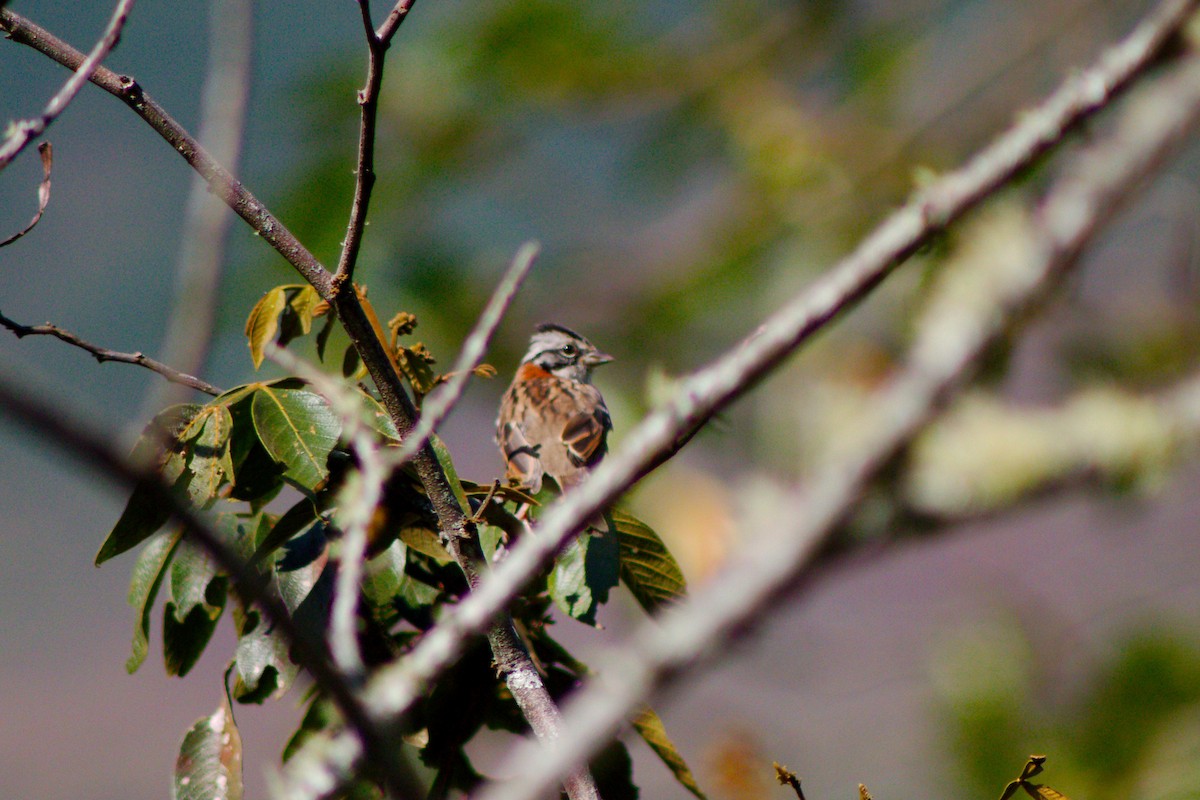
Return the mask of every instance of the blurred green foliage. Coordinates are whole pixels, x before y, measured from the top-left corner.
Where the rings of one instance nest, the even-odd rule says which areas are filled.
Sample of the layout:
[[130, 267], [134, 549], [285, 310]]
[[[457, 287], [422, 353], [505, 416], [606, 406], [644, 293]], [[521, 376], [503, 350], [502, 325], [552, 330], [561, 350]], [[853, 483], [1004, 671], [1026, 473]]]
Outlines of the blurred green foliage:
[[1154, 627], [1127, 634], [1090, 667], [1090, 673], [1078, 686], [1065, 691], [1046, 676], [1058, 673], [1016, 627], [1003, 625], [971, 633], [954, 641], [939, 663], [943, 733], [960, 770], [962, 796], [989, 797], [1008, 779], [1014, 763], [1029, 753], [1047, 753], [1053, 761], [1053, 787], [1070, 797], [1098, 800], [1158, 800], [1200, 795], [1200, 651], [1191, 637]]

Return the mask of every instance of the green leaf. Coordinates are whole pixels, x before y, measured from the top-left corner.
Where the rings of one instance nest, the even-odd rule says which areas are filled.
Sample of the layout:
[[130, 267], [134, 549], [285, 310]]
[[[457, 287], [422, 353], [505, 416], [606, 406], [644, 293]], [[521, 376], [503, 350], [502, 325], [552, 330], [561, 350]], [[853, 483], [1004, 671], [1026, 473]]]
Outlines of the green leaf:
[[[211, 617], [202, 606], [196, 606], [180, 622], [173, 603], [167, 602], [165, 610], [163, 624], [163, 647], [164, 663], [167, 674], [182, 677], [186, 675], [199, 659], [217, 627], [218, 619]], [[217, 578], [212, 585], [219, 588], [209, 595], [223, 607], [226, 594], [227, 579]]]
[[150, 617], [156, 596], [167, 566], [182, 536], [181, 532], [163, 533], [152, 539], [141, 552], [133, 568], [127, 602], [137, 613], [131, 655], [126, 663], [126, 669], [131, 674], [137, 670], [144, 661], [147, 655]]
[[230, 499], [248, 501], [255, 510], [260, 509], [274, 498], [281, 490], [283, 486], [284, 467], [272, 457], [258, 440], [256, 432], [252, 432], [254, 439], [241, 461], [235, 461], [234, 484], [229, 494]]
[[[228, 591], [228, 578], [219, 575], [216, 563], [197, 545], [184, 538], [177, 549], [170, 565], [170, 577], [163, 626], [163, 653], [167, 674], [183, 677], [195, 665], [213, 635], [226, 603]], [[243, 520], [236, 515], [227, 513], [217, 516], [217, 527], [223, 538], [233, 545], [242, 534]], [[246, 523], [251, 529], [257, 525], [257, 517]]]
[[599, 795], [606, 800], [638, 800], [639, 790], [633, 782], [633, 771], [632, 760], [625, 744], [619, 740], [614, 740], [594, 756], [588, 766], [589, 771], [594, 777]]
[[328, 474], [327, 459], [341, 432], [341, 422], [324, 397], [312, 391], [300, 388], [303, 384], [292, 379], [265, 386], [255, 393], [252, 403], [252, 417], [260, 440], [273, 459], [283, 465], [285, 479], [308, 492], [314, 492]]
[[401, 437], [388, 413], [379, 401], [363, 391], [362, 395], [366, 424], [382, 436], [395, 442], [399, 442]]
[[579, 535], [559, 553], [548, 581], [548, 591], [555, 604], [571, 617], [590, 625], [595, 625], [597, 607], [607, 601], [610, 588], [617, 586], [619, 571], [618, 542], [612, 534], [598, 535], [586, 532]]
[[295, 536], [299, 535], [317, 523], [323, 524], [311, 499], [304, 497], [280, 517], [261, 541], [257, 543], [250, 559], [252, 563], [257, 563], [268, 556]]
[[320, 733], [338, 727], [341, 722], [341, 717], [336, 708], [327, 698], [319, 695], [314, 695], [306, 712], [299, 726], [286, 745], [282, 755], [282, 761], [286, 764], [300, 749], [304, 743]]
[[256, 370], [260, 367], [264, 357], [265, 345], [274, 339], [279, 326], [279, 317], [287, 303], [287, 286], [278, 286], [268, 291], [253, 308], [247, 320], [245, 331], [247, 337], [253, 363]]
[[362, 364], [357, 351], [353, 346], [348, 346], [344, 352], [341, 368], [342, 376], [348, 380], [355, 381], [362, 377], [366, 372], [365, 365]]
[[325, 353], [327, 348], [329, 337], [334, 329], [335, 315], [331, 308], [326, 315], [324, 324], [318, 332], [316, 339], [316, 349], [318, 358], [321, 362], [325, 362]]
[[408, 608], [414, 611], [432, 606], [442, 598], [442, 590], [406, 573], [403, 578], [396, 597]]
[[185, 735], [175, 764], [172, 800], [241, 800], [243, 796], [242, 742], [227, 698], [223, 698], [220, 707], [210, 716], [197, 720]]
[[431, 434], [429, 440], [438, 461], [444, 470], [452, 490], [461, 508], [469, 512], [470, 506], [462, 484], [458, 476], [448, 449], [440, 438], [435, 434]]
[[[193, 609], [199, 608], [208, 616], [215, 619], [220, 615], [224, 603], [209, 602], [210, 584], [216, 577], [218, 572], [217, 564], [199, 546], [184, 538], [177, 548], [169, 569], [168, 602], [174, 605], [176, 622], [182, 622]], [[229, 514], [220, 515], [219, 520], [234, 516]]]
[[706, 800], [706, 795], [699, 787], [689, 767], [667, 734], [661, 718], [648, 706], [643, 706], [631, 721], [635, 730], [671, 771], [679, 783], [699, 800]]
[[298, 670], [288, 657], [288, 645], [283, 639], [263, 629], [260, 620], [254, 630], [238, 639], [235, 657], [236, 666], [234, 686], [231, 694], [241, 703], [261, 703], [269, 697], [282, 695], [290, 685]]
[[400, 594], [403, 584], [406, 580], [405, 569], [407, 558], [407, 547], [397, 539], [388, 548], [365, 564], [362, 582], [363, 595], [372, 606], [378, 608], [390, 607], [395, 597]]
[[686, 596], [687, 588], [685, 579], [676, 561], [656, 533], [646, 525], [626, 512], [614, 509], [609, 515], [615, 526], [620, 548], [620, 576], [643, 609], [650, 613], [679, 602]]
[[480, 542], [485, 557], [489, 563], [494, 561], [495, 552], [500, 543], [504, 540], [505, 535], [503, 530], [495, 526], [486, 524], [482, 524], [478, 526]]
[[[170, 518], [169, 512], [152, 488], [146, 484], [138, 484], [134, 489], [119, 519], [104, 541], [94, 560], [96, 566], [135, 547], [161, 528]], [[176, 441], [178, 436], [201, 410], [202, 406], [195, 404], [183, 404], [169, 407], [158, 414], [146, 428], [133, 449], [131, 458], [136, 463], [159, 463], [160, 470], [170, 457], [182, 464], [178, 454], [163, 451], [163, 441]]]
[[[289, 657], [290, 644], [270, 627], [263, 625], [256, 612], [243, 614], [236, 654], [235, 681], [233, 695], [241, 703], [260, 703], [272, 696], [278, 697], [287, 691], [299, 670]], [[332, 570], [325, 570], [323, 564], [310, 563], [299, 569], [277, 573], [279, 594], [301, 630], [314, 639], [319, 639], [324, 630], [332, 588]]]

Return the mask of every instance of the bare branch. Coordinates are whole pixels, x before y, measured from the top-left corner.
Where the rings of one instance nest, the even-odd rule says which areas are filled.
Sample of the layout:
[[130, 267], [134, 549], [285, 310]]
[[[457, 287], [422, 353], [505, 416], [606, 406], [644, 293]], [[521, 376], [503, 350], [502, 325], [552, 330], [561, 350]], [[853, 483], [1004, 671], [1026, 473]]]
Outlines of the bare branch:
[[66, 108], [116, 45], [133, 4], [133, 0], [119, 0], [101, 38], [85, 59], [81, 59], [73, 74], [47, 105], [39, 117], [14, 123], [5, 141], [0, 147], [0, 172], [30, 143], [43, 134], [46, 129]]
[[[201, 372], [210, 346], [213, 318], [222, 271], [227, 235], [232, 220], [224, 204], [212, 196], [203, 181], [193, 178], [185, 215], [174, 298], [163, 350], [165, 359], [188, 372]], [[248, 0], [218, 0], [210, 4], [208, 62], [201, 98], [201, 120], [199, 138], [205, 145], [215, 161], [236, 169], [241, 149], [244, 118], [249, 93], [253, 36], [253, 4]], [[151, 394], [147, 404], [153, 411], [169, 405], [173, 400], [169, 391], [159, 391]]]
[[[746, 554], [744, 559], [670, 615], [639, 630], [625, 649], [598, 671], [602, 676], [575, 695], [564, 716], [564, 732], [552, 757], [528, 741], [519, 748], [502, 771], [522, 779], [479, 794], [486, 800], [541, 797], [571, 765], [582, 762], [620, 728], [628, 714], [652, 693], [717, 656], [717, 643], [763, 619], [784, 594], [811, 586], [825, 557], [834, 552], [834, 536], [865, 488], [894, 455], [937, 415], [945, 398], [968, 378], [986, 351], [1008, 327], [1046, 297], [1100, 229], [1200, 124], [1200, 56], [1192, 53], [1178, 69], [1130, 101], [1112, 135], [1074, 160], [1071, 170], [1052, 187], [1040, 212], [1020, 222], [1022, 230], [1005, 236], [1009, 246], [976, 261], [961, 276], [949, 275], [935, 296], [904, 369], [878, 393], [878, 409], [856, 449], [813, 475], [810, 483], [789, 495], [771, 517], [781, 528]], [[965, 281], [973, 282], [970, 294], [961, 290]]]
[[411, 9], [416, 0], [399, 0], [388, 16], [374, 34], [385, 48], [390, 45], [391, 40]]
[[[125, 103], [173, 147], [205, 180], [213, 192], [225, 202], [328, 300], [331, 274], [260, 201], [223, 166], [218, 162], [131, 77], [120, 75], [102, 66], [96, 69], [89, 80]], [[14, 41], [31, 47], [70, 69], [77, 70], [84, 60], [84, 56], [64, 41], [11, 10], [0, 8], [0, 26]]]
[[367, 46], [368, 58], [366, 84], [358, 93], [357, 100], [360, 107], [360, 129], [358, 146], [355, 189], [346, 236], [343, 242], [338, 265], [333, 278], [333, 292], [338, 293], [351, 283], [363, 236], [371, 194], [376, 177], [374, 170], [374, 155], [379, 91], [382, 83], [384, 58], [387, 49], [377, 35], [371, 20], [369, 0], [358, 0]]
[[0, 242], [0, 247], [5, 247], [20, 239], [34, 228], [41, 219], [50, 199], [52, 162], [53, 162], [53, 150], [50, 141], [40, 143], [38, 147], [41, 158], [43, 170], [43, 179], [38, 186], [38, 207], [30, 222], [21, 230]]
[[179, 371], [139, 352], [132, 353], [120, 352], [97, 346], [86, 341], [72, 333], [54, 325], [48, 324], [33, 326], [22, 325], [0, 313], [0, 325], [11, 331], [19, 338], [31, 335], [49, 335], [88, 352], [100, 363], [108, 361], [138, 365], [160, 374], [169, 381], [192, 388], [213, 396], [219, 395], [222, 390], [201, 379]]

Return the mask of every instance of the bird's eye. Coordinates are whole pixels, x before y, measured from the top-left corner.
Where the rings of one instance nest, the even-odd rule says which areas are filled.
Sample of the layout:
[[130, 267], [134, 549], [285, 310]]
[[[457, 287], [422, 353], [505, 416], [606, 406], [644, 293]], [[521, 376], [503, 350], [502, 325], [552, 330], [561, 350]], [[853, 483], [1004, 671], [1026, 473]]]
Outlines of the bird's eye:
[[560, 352], [567, 357], [573, 357], [577, 355], [578, 349], [575, 344], [567, 343], [560, 348]]

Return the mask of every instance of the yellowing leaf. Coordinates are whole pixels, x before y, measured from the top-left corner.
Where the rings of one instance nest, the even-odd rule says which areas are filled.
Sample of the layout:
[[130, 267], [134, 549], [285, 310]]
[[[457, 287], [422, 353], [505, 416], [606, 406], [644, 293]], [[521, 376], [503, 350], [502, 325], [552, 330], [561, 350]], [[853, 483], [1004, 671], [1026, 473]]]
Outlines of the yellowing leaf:
[[221, 484], [233, 476], [233, 465], [230, 454], [230, 437], [233, 427], [233, 417], [226, 405], [211, 405], [204, 408], [192, 425], [199, 424], [199, 431], [188, 448], [187, 466], [192, 475], [187, 487], [189, 498], [194, 505], [203, 507], [215, 500]]
[[287, 303], [287, 286], [279, 286], [268, 291], [253, 308], [247, 320], [245, 330], [255, 370], [259, 368], [263, 360], [266, 344], [274, 339], [279, 327], [279, 317]]
[[411, 347], [396, 347], [396, 361], [399, 369], [412, 386], [415, 393], [420, 396], [427, 394], [436, 386], [437, 379], [431, 366], [436, 362], [432, 355], [420, 342]]
[[1038, 785], [1033, 788], [1035, 788], [1037, 797], [1041, 800], [1068, 800], [1065, 795], [1045, 785]]
[[661, 718], [649, 706], [643, 706], [631, 721], [635, 730], [670, 770], [680, 784], [699, 800], [707, 800], [706, 796], [697, 783], [689, 767], [667, 734]]

